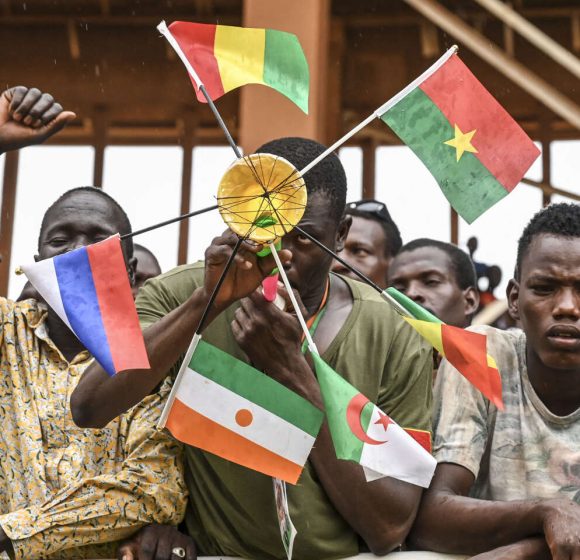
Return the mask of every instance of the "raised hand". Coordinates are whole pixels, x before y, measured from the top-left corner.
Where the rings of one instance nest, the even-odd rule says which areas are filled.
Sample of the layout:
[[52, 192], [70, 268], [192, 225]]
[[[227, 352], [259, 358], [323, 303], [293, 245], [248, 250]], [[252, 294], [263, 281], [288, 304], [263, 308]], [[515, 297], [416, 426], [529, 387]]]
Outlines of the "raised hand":
[[59, 131], [76, 117], [75, 113], [63, 110], [62, 106], [54, 100], [52, 96], [35, 88], [29, 88], [22, 86], [17, 86], [4, 91], [0, 96], [0, 154], [6, 151], [19, 149], [27, 146], [41, 143], [51, 136]]

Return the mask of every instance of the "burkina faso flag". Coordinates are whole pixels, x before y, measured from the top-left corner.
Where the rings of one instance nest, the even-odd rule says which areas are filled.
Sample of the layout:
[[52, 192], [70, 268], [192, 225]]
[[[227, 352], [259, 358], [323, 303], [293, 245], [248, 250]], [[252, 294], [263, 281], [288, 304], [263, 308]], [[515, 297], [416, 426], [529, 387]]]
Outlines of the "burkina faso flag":
[[513, 190], [536, 159], [540, 152], [523, 130], [476, 78], [456, 54], [452, 54], [441, 66], [434, 65], [432, 73], [426, 72], [425, 78], [388, 109], [389, 103], [384, 106], [385, 112], [377, 111], [380, 117], [415, 153], [432, 173], [452, 206], [469, 224]]

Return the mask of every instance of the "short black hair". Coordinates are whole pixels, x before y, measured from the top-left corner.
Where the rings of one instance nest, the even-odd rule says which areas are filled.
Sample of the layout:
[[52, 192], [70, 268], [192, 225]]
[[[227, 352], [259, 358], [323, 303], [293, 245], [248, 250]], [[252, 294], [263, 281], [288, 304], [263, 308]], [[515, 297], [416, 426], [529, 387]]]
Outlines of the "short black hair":
[[427, 238], [421, 238], [412, 241], [404, 245], [400, 250], [399, 254], [412, 251], [420, 248], [431, 247], [438, 249], [446, 253], [449, 258], [454, 272], [457, 285], [463, 290], [472, 287], [477, 290], [478, 288], [476, 271], [472, 260], [468, 254], [453, 244]]
[[[338, 224], [343, 215], [346, 202], [347, 179], [344, 169], [336, 153], [331, 153], [304, 175], [308, 195], [316, 193], [322, 193], [327, 196], [330, 203], [330, 212]], [[297, 137], [287, 137], [268, 142], [257, 149], [256, 153], [266, 153], [281, 156], [295, 166], [299, 171], [326, 150], [325, 146], [313, 140]]]
[[399, 229], [398, 227], [389, 214], [388, 215], [388, 219], [377, 216], [375, 213], [363, 211], [356, 208], [351, 208], [347, 205], [344, 215], [348, 215], [374, 221], [380, 225], [383, 230], [385, 238], [385, 257], [395, 257], [401, 249], [402, 245], [402, 240]]
[[535, 214], [525, 228], [518, 242], [518, 246], [515, 273], [515, 278], [519, 279], [522, 262], [533, 240], [537, 235], [544, 234], [567, 237], [571, 238], [580, 237], [580, 205], [571, 203], [557, 203], [548, 206]]
[[[113, 205], [121, 217], [121, 225], [119, 233], [122, 235], [132, 233], [132, 229], [130, 221], [125, 211], [116, 200], [100, 188], [92, 186], [81, 186], [69, 190], [62, 194], [45, 212], [41, 224], [38, 240], [39, 249], [42, 235], [47, 225], [47, 220], [50, 213], [56, 206], [77, 192], [85, 192], [95, 194], [102, 197]], [[128, 258], [133, 257], [133, 243], [132, 236], [123, 240], [124, 249]]]

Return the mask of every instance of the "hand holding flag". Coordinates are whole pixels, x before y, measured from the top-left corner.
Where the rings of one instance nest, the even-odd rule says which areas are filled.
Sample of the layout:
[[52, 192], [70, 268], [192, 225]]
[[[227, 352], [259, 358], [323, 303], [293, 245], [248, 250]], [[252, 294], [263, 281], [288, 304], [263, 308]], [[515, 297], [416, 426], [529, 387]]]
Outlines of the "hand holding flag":
[[148, 369], [150, 366], [132, 294], [119, 235], [115, 235], [103, 241], [21, 267], [29, 280], [46, 302], [73, 332], [109, 375], [128, 369]]

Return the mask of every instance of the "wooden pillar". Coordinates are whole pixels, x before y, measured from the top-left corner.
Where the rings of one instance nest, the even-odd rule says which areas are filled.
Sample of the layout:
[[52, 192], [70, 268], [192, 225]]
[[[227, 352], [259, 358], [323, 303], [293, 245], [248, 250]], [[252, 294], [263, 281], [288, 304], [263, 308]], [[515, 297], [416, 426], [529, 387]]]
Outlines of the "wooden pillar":
[[459, 240], [459, 218], [457, 213], [450, 205], [450, 242], [458, 246]]
[[16, 197], [16, 190], [18, 174], [19, 151], [11, 151], [6, 153], [5, 158], [2, 198], [0, 230], [0, 255], [1, 259], [0, 266], [0, 295], [6, 296], [8, 292], [8, 287], [10, 275], [11, 255]]
[[[310, 79], [309, 114], [305, 115], [301, 110], [284, 96], [267, 87], [254, 85], [241, 88], [239, 142], [245, 153], [250, 153], [266, 141], [285, 136], [301, 136], [311, 138], [324, 143], [328, 142], [326, 127], [327, 72], [330, 0], [294, 0], [290, 2], [275, 2], [275, 8], [270, 0], [244, 0], [243, 24], [248, 27], [271, 28], [289, 32], [296, 34], [304, 50], [309, 65]], [[333, 96], [340, 92], [331, 92]]]
[[95, 110], [93, 117], [94, 139], [93, 145], [95, 152], [94, 156], [93, 179], [93, 186], [101, 188], [103, 184], [104, 162], [104, 153], [107, 142], [107, 118], [105, 110], [100, 107]]
[[[184, 124], [182, 145], [183, 149], [183, 159], [181, 189], [181, 201], [180, 214], [185, 214], [190, 212], [192, 181], [193, 147], [194, 149], [194, 123], [192, 114], [186, 114]], [[188, 259], [189, 219], [179, 221], [178, 265], [186, 264]]]
[[[550, 140], [545, 139], [542, 143], [542, 182], [545, 184], [551, 185], [551, 144]], [[542, 207], [548, 206], [551, 202], [551, 194], [544, 190], [542, 196]]]
[[375, 199], [375, 183], [376, 161], [376, 156], [377, 144], [372, 138], [364, 142], [362, 146], [362, 155], [363, 159], [362, 170], [362, 199]]

